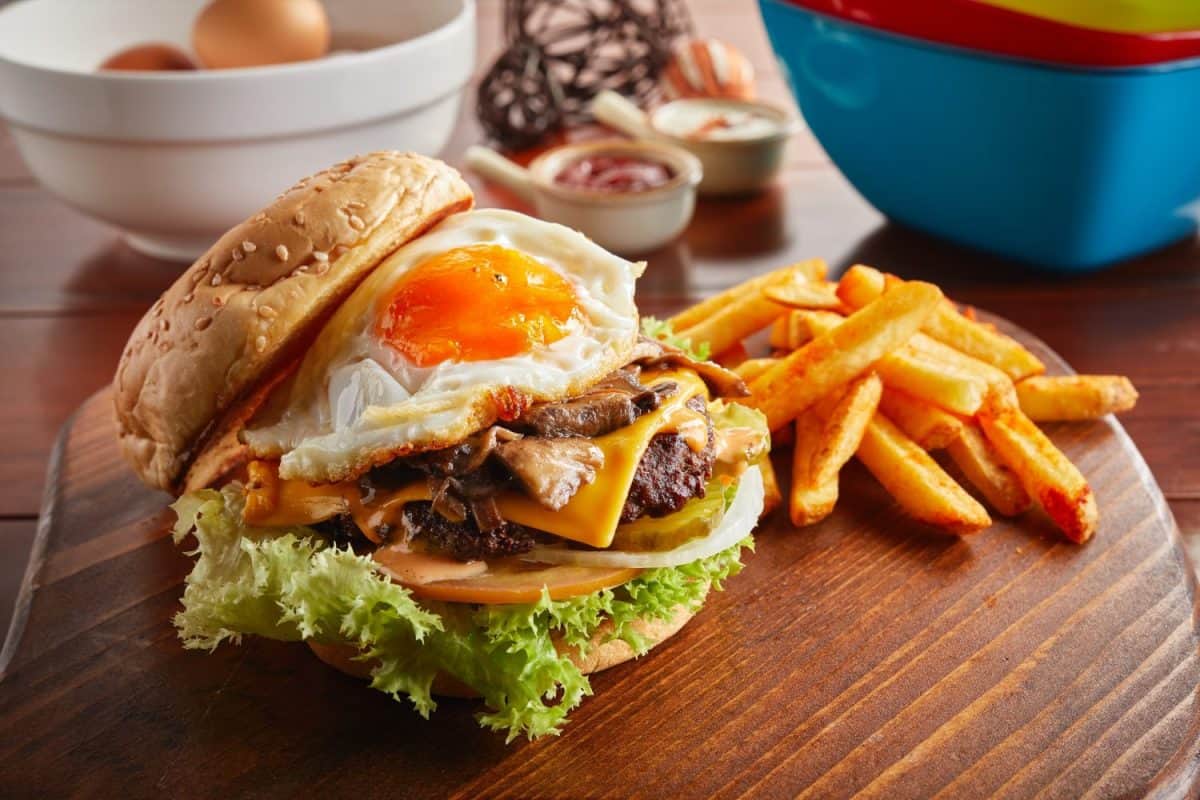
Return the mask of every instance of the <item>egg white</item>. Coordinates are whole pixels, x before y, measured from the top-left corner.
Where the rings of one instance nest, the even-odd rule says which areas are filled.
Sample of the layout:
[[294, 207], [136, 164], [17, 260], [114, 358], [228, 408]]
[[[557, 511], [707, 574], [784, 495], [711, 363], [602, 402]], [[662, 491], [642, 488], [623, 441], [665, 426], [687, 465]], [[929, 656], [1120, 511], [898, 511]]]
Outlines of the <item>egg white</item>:
[[[638, 335], [638, 316], [633, 297], [635, 281], [644, 266], [616, 257], [574, 230], [507, 210], [479, 210], [453, 215], [429, 232], [394, 253], [367, 278], [328, 321], [303, 360], [294, 378], [279, 391], [262, 417], [243, 432], [243, 438], [258, 457], [280, 457], [280, 476], [320, 483], [346, 479], [402, 454], [453, 444], [499, 418], [503, 397], [517, 391], [531, 402], [555, 400], [577, 394], [628, 360]], [[526, 253], [568, 280], [576, 292], [579, 315], [566, 324], [567, 336], [511, 357], [469, 362], [448, 361], [429, 367], [415, 366], [374, 334], [375, 322], [387, 304], [392, 289], [405, 273], [429, 258], [449, 250], [476, 244], [496, 244]]]

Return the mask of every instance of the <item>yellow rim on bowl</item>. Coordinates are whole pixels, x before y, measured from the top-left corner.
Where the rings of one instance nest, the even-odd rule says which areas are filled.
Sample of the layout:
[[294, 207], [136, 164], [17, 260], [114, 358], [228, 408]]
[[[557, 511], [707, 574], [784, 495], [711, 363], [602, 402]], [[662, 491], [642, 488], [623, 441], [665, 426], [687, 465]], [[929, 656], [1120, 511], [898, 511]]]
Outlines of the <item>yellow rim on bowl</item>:
[[1144, 34], [1186, 31], [1200, 29], [1200, 4], [1192, 0], [1139, 0], [1135, 2], [1103, 2], [1099, 0], [980, 0], [986, 4], [1037, 17], [1081, 27], [1098, 29], [1112, 32]]

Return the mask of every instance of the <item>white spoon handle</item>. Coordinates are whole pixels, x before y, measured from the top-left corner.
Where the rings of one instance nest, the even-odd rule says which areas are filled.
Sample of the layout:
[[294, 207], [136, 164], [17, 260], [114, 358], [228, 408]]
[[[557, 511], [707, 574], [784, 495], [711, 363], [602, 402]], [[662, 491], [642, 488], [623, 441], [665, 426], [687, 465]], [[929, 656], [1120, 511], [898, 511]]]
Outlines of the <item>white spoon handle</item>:
[[478, 145], [473, 145], [465, 152], [465, 163], [472, 170], [487, 179], [503, 185], [528, 202], [533, 203], [535, 193], [528, 170], [520, 166], [491, 149]]
[[637, 106], [623, 96], [611, 90], [603, 90], [592, 100], [591, 112], [600, 122], [638, 139], [651, 137], [653, 132], [650, 128], [647, 115]]

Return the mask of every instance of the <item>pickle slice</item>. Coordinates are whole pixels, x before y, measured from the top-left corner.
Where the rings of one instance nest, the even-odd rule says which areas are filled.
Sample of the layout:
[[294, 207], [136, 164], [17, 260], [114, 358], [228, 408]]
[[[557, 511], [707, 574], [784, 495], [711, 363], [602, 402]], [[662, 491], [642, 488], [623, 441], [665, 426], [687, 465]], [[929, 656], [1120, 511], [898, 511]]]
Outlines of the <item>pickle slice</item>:
[[723, 488], [719, 482], [713, 481], [706, 488], [705, 498], [693, 498], [680, 511], [658, 518], [646, 516], [617, 527], [612, 543], [607, 549], [615, 551], [650, 552], [671, 550], [693, 539], [706, 536], [719, 526], [724, 516], [726, 504]]

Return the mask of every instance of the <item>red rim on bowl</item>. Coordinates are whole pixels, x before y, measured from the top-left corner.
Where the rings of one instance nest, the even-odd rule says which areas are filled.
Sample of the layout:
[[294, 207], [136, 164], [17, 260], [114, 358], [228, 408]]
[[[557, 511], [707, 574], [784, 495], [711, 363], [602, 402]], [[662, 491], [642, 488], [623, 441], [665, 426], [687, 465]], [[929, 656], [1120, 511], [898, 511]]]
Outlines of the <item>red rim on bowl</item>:
[[1095, 67], [1132, 67], [1200, 57], [1200, 30], [1153, 34], [1125, 34], [1080, 27], [1036, 17], [973, 0], [908, 0], [900, 4], [893, 0], [783, 0], [790, 4], [859, 24], [923, 40], [985, 52], [1055, 64]]

